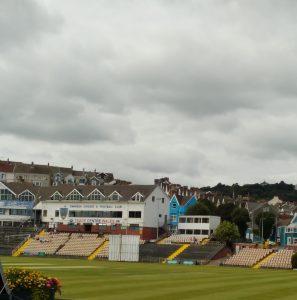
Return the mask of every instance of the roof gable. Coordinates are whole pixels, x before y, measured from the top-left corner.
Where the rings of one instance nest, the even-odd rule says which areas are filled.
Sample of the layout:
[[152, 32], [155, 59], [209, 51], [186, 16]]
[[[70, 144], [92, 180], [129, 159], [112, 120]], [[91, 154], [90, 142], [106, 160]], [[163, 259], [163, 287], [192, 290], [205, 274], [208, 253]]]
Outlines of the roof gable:
[[174, 194], [171, 199], [170, 201], [170, 205], [172, 203], [176, 203], [179, 207], [180, 205], [180, 204], [175, 194]]
[[100, 194], [101, 196], [105, 198], [105, 195], [97, 188], [94, 189], [94, 190], [90, 192], [87, 196], [88, 197], [95, 193], [96, 192]]
[[71, 192], [66, 195], [66, 199], [70, 196], [76, 192], [83, 198], [83, 196], [75, 187]]

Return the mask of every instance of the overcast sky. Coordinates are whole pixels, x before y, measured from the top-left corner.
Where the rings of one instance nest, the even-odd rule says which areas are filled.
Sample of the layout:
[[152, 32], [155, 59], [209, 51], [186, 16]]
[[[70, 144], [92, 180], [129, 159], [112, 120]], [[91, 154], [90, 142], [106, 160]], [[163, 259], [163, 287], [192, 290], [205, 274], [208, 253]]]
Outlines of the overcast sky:
[[228, 183], [276, 182], [282, 180], [297, 184], [297, 0], [241, 0], [104, 0], [0, 0], [0, 158], [28, 162], [44, 163], [113, 172], [116, 177], [150, 185], [154, 178], [166, 176], [173, 182], [191, 186], [213, 185], [219, 182]]

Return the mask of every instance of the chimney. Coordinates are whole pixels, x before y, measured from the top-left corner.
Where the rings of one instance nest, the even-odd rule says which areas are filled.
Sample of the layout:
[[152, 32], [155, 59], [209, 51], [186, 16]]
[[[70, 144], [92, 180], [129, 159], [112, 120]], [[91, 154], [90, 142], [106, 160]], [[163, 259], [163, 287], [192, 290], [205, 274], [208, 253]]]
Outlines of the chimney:
[[73, 164], [71, 167], [71, 170], [73, 170]]
[[49, 166], [49, 161], [47, 165]]

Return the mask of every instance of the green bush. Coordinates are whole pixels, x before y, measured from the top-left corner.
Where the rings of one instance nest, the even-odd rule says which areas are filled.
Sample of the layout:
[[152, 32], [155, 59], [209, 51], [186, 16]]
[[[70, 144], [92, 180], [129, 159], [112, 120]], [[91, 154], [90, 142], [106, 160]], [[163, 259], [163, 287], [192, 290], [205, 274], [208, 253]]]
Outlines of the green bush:
[[297, 253], [296, 253], [294, 254], [293, 255], [291, 260], [292, 264], [292, 268], [297, 269]]

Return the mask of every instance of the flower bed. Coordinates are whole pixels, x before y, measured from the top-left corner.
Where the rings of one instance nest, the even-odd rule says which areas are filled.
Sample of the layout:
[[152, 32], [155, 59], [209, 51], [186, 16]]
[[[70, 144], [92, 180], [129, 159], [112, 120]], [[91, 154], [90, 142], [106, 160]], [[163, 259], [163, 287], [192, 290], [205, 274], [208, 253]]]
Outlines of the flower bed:
[[24, 269], [17, 269], [13, 268], [11, 269], [6, 269], [5, 274], [7, 279], [8, 285], [11, 290], [13, 294], [25, 300], [52, 300], [55, 298], [55, 294], [57, 291], [61, 295], [61, 283], [58, 278], [47, 277], [38, 272]]

